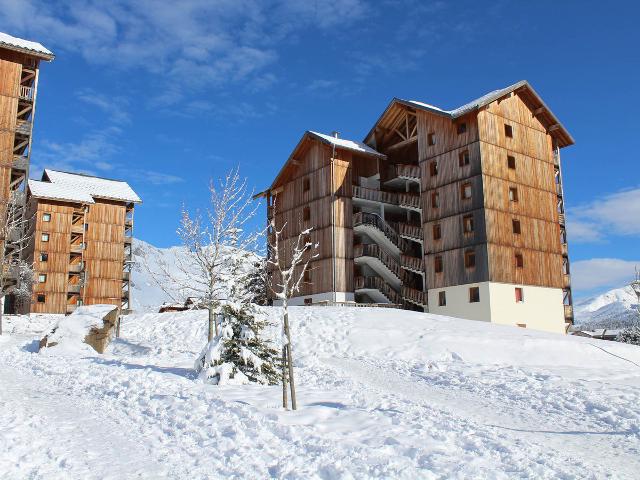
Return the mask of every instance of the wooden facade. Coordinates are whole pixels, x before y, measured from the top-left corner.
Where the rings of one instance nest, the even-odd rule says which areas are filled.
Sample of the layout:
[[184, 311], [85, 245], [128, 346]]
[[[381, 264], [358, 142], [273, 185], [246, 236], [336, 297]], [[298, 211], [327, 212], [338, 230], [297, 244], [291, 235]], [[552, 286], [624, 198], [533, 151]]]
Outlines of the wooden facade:
[[[40, 313], [70, 313], [79, 305], [106, 304], [116, 305], [126, 311], [130, 308], [130, 272], [134, 205], [140, 200], [109, 199], [91, 195], [89, 201], [48, 198], [42, 194], [42, 185], [48, 183], [29, 180], [28, 204], [33, 216], [33, 236], [26, 255], [28, 259], [33, 259], [36, 275], [30, 311]], [[77, 175], [81, 181], [89, 177]], [[109, 182], [115, 181], [100, 179]]]
[[[321, 253], [314, 265], [313, 279], [301, 296], [330, 291], [355, 292], [356, 300], [398, 302], [409, 308], [426, 306], [426, 301], [419, 301], [428, 290], [488, 282], [563, 289], [567, 322], [572, 322], [570, 278], [559, 151], [574, 141], [527, 82], [521, 82], [450, 112], [426, 104], [393, 99], [367, 136], [364, 143], [380, 155], [359, 156], [326, 142], [302, 140], [267, 194], [270, 204], [277, 198], [276, 226], [286, 225], [286, 235], [291, 237], [310, 225], [316, 229], [312, 239], [320, 243]], [[363, 260], [360, 255], [376, 257], [371, 262]], [[339, 281], [334, 283], [332, 270], [338, 273]], [[356, 255], [348, 253], [351, 246]]]
[[[40, 61], [52, 61], [53, 55], [45, 49], [41, 51], [22, 48], [20, 39], [14, 39], [17, 44], [0, 43], [0, 220], [4, 217], [8, 201], [13, 202], [17, 208], [13, 209], [17, 215], [24, 214], [24, 187], [28, 177], [33, 127], [35, 112]], [[0, 251], [6, 258], [13, 257], [18, 258], [23, 247], [0, 237]], [[0, 298], [0, 306], [9, 314], [18, 307], [10, 295], [5, 302]], [[17, 282], [17, 278], [5, 278], [10, 282]]]

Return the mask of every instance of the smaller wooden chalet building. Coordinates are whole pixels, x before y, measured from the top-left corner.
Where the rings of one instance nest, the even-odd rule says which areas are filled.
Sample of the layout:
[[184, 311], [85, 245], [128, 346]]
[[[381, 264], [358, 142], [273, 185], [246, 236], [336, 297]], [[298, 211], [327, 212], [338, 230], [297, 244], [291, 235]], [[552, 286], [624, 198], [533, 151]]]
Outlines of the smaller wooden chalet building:
[[31, 228], [33, 234], [25, 255], [26, 260], [34, 262], [35, 278], [32, 303], [24, 309], [39, 313], [71, 313], [78, 305], [113, 304], [127, 311], [130, 307], [130, 282], [131, 278], [133, 217], [135, 204], [141, 203], [141, 199], [126, 182], [81, 174], [45, 169], [41, 181], [29, 180], [27, 192], [27, 211], [32, 220]]

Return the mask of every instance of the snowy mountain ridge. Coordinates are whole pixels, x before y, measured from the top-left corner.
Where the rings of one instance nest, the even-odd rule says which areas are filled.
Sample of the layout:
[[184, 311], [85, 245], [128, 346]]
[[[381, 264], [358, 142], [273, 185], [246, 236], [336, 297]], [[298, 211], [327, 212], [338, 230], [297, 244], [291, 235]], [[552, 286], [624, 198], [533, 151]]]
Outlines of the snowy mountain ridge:
[[619, 328], [629, 325], [637, 316], [638, 303], [637, 296], [629, 285], [611, 290], [604, 293], [583, 299], [576, 302], [575, 307], [575, 325], [591, 328]]

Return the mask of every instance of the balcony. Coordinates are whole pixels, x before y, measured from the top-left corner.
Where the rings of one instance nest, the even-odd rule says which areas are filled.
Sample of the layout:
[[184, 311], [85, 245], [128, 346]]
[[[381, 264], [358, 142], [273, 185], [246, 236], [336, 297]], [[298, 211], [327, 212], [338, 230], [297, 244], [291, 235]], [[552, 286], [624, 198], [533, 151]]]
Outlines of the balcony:
[[126, 282], [130, 281], [130, 279], [131, 275], [129, 271], [125, 271], [124, 273], [123, 271], [123, 278], [122, 276], [123, 281], [127, 281]]
[[125, 236], [124, 241], [125, 245], [131, 245], [132, 243], [133, 237], [129, 236]]
[[571, 305], [564, 305], [564, 314], [565, 320], [569, 320], [572, 321], [573, 319], [573, 306]]
[[125, 228], [127, 229], [131, 229], [133, 226], [133, 219], [129, 218], [125, 219]]
[[70, 252], [73, 253], [82, 253], [83, 249], [83, 244], [81, 243], [72, 243], [74, 244], [70, 244]]
[[82, 263], [79, 263], [75, 264], [70, 264], [68, 270], [69, 273], [79, 273], [83, 271], [83, 265]]
[[561, 246], [561, 252], [563, 256], [568, 256], [568, 244], [566, 243], [562, 243]]
[[422, 242], [423, 240], [423, 228], [420, 226], [413, 225], [405, 223], [398, 223], [398, 229], [399, 235], [404, 238], [407, 238], [415, 241]]
[[68, 284], [67, 287], [67, 293], [74, 294], [79, 294], [81, 290], [81, 285], [79, 284]]
[[353, 185], [353, 196], [360, 199], [380, 203], [384, 203], [414, 209], [420, 209], [420, 196], [416, 194], [390, 192]]
[[72, 233], [83, 234], [84, 232], [84, 223], [80, 223], [82, 222], [78, 223], [73, 223], [71, 226], [71, 231]]
[[398, 164], [389, 164], [384, 167], [381, 173], [381, 180], [384, 184], [391, 185], [395, 185], [399, 186], [404, 184], [407, 180], [420, 183], [420, 168], [418, 165]]
[[403, 277], [399, 263], [390, 255], [375, 244], [362, 244], [354, 246], [354, 259], [356, 260], [368, 257], [379, 261], [389, 272], [379, 271], [381, 266], [374, 264], [369, 265], [382, 276], [388, 276], [390, 282], [396, 283], [398, 287]]
[[13, 158], [12, 165], [12, 169], [26, 172], [28, 168], [29, 164], [29, 160], [27, 156], [19, 155], [14, 155]]
[[560, 225], [565, 226], [565, 221], [566, 221], [564, 213], [559, 213], [558, 216]]
[[406, 255], [401, 255], [401, 265], [403, 269], [409, 270], [418, 274], [424, 274], [424, 261], [422, 258], [418, 258]]
[[427, 306], [427, 296], [426, 292], [415, 289], [409, 287], [403, 286], [401, 292], [402, 298], [406, 301], [413, 303], [422, 307]]
[[16, 122], [15, 131], [18, 135], [19, 134], [26, 136], [29, 136], [31, 133], [31, 127], [32, 125], [30, 121], [26, 120], [17, 120]]
[[571, 287], [571, 283], [570, 276], [569, 274], [563, 274], [563, 288], [569, 288]]
[[397, 254], [401, 251], [407, 248], [406, 242], [400, 237], [394, 228], [377, 214], [363, 212], [359, 212], [354, 215], [353, 225], [356, 232], [361, 231], [365, 231], [377, 243], [385, 242], [389, 248]]
[[34, 89], [31, 87], [21, 85], [19, 88], [19, 97], [20, 99], [29, 101], [33, 101], [34, 97]]
[[393, 288], [381, 278], [376, 276], [371, 276], [365, 277], [359, 276], [354, 279], [355, 288], [356, 292], [369, 294], [374, 300], [382, 300], [378, 303], [384, 303], [386, 302], [397, 305], [402, 305], [402, 298]]

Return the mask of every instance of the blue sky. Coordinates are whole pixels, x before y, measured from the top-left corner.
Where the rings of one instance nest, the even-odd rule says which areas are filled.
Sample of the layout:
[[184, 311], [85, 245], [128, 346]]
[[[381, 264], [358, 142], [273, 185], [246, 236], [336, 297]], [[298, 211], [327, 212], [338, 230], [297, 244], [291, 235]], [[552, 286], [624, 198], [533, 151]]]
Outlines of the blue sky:
[[627, 282], [639, 260], [640, 214], [639, 123], [636, 109], [640, 104], [637, 20], [640, 10], [636, 2], [490, 2], [466, 1], [446, 2], [334, 0], [304, 2], [244, 0], [164, 2], [0, 0], [0, 31], [43, 43], [57, 54], [55, 61], [42, 67], [32, 159], [34, 177], [46, 166], [128, 180], [145, 201], [136, 214], [136, 236], [161, 247], [177, 243], [175, 231], [182, 203], [193, 209], [206, 205], [208, 178], [220, 176], [237, 163], [257, 191], [267, 186], [305, 129], [341, 132], [342, 136], [361, 140], [392, 97], [417, 99], [449, 109], [521, 79], [529, 80], [577, 141], [562, 152], [574, 288], [582, 296]]

